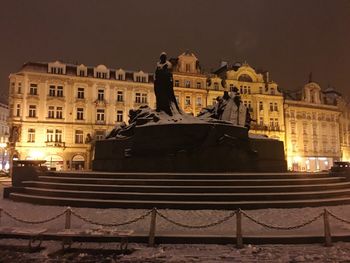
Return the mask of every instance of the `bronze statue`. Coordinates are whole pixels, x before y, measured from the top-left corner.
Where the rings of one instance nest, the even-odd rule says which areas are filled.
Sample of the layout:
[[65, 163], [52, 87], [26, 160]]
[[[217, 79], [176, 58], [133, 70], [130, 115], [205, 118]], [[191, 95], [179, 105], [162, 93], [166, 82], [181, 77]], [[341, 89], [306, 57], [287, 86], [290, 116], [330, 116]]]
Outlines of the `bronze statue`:
[[162, 52], [160, 56], [160, 60], [157, 64], [155, 73], [154, 90], [156, 97], [156, 111], [159, 112], [163, 111], [172, 117], [176, 113], [181, 113], [180, 109], [176, 100], [173, 88], [173, 79], [171, 70], [172, 64], [167, 60], [167, 56], [165, 52]]

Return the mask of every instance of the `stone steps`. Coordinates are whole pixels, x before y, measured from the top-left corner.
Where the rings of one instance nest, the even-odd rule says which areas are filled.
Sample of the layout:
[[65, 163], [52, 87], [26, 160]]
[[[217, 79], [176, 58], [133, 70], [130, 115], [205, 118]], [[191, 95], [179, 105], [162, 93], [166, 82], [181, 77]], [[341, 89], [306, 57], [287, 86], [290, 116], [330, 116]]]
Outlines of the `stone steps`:
[[216, 202], [211, 201], [204, 202], [194, 201], [190, 202], [178, 201], [165, 201], [159, 200], [155, 201], [139, 200], [109, 200], [95, 199], [73, 198], [59, 197], [43, 196], [39, 196], [20, 193], [11, 193], [11, 199], [16, 201], [27, 202], [44, 205], [56, 205], [78, 207], [105, 208], [122, 208], [145, 209], [150, 209], [154, 207], [161, 209], [182, 209], [186, 210], [197, 209], [220, 209], [229, 210], [241, 208], [242, 209], [280, 208], [326, 206], [344, 204], [350, 204], [350, 197], [318, 199], [300, 200], [291, 200], [259, 201]]
[[209, 180], [205, 179], [155, 179], [151, 178], [145, 179], [107, 178], [101, 178], [103, 177], [95, 178], [67, 177], [48, 176], [39, 176], [39, 181], [42, 182], [72, 183], [93, 184], [120, 185], [149, 185], [153, 186], [158, 185], [186, 186], [192, 186], [196, 185], [205, 186], [216, 186], [239, 185], [286, 185], [290, 185], [330, 183], [337, 183], [345, 181], [345, 177], [333, 177], [311, 178], [299, 178], [277, 179], [267, 179], [263, 178], [259, 179], [213, 179]]
[[107, 208], [111, 207], [148, 209], [153, 207], [175, 209], [235, 209], [240, 208], [245, 209], [301, 207], [306, 206], [320, 206], [350, 203], [350, 184], [345, 177], [337, 176], [330, 176], [326, 173], [315, 173], [311, 174], [305, 173], [232, 173], [228, 174], [220, 173], [215, 174], [201, 173], [190, 174], [170, 173], [122, 173], [74, 172], [70, 173], [51, 172], [40, 175], [36, 181], [25, 181], [20, 189], [15, 188], [9, 192], [9, 197], [14, 200], [47, 205], [58, 205], [84, 207], [94, 207]]
[[315, 191], [317, 191], [350, 188], [350, 182], [345, 182], [322, 184], [289, 185], [259, 185], [247, 186], [243, 185], [219, 186], [201, 186], [195, 185], [191, 186], [157, 185], [118, 185], [96, 184], [68, 183], [33, 181], [23, 181], [24, 186], [48, 189], [63, 189], [70, 190], [93, 191], [122, 192], [158, 193], [248, 193], [285, 192]]
[[149, 193], [127, 192], [117, 192], [97, 191], [67, 190], [46, 189], [29, 187], [25, 187], [23, 192], [29, 195], [44, 196], [77, 198], [90, 199], [115, 200], [130, 200], [139, 201], [144, 200], [155, 201], [159, 200], [166, 201], [200, 201], [204, 202], [211, 201], [215, 202], [238, 201], [258, 201], [281, 200], [290, 200], [335, 198], [339, 197], [350, 196], [350, 189], [331, 190], [321, 191], [297, 192], [293, 192], [289, 193], [285, 192], [270, 193], [272, 192], [262, 193], [205, 193], [207, 194], [199, 193]]

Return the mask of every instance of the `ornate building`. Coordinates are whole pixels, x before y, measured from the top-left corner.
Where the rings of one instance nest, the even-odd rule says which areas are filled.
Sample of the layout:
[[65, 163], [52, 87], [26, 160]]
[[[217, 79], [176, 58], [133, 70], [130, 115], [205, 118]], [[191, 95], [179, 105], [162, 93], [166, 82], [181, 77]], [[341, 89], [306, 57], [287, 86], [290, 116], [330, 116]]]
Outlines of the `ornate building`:
[[[238, 88], [244, 105], [249, 108], [251, 116], [253, 120], [250, 131], [251, 133], [268, 135], [268, 137], [280, 140], [285, 142], [285, 130], [283, 110], [283, 96], [276, 83], [269, 79], [269, 72], [260, 72], [251, 67], [246, 63], [236, 63], [230, 68], [227, 63], [224, 63], [220, 69], [215, 72], [216, 73], [211, 79], [211, 86], [212, 90], [219, 90], [223, 89], [221, 79], [225, 80], [224, 84], [227, 91], [231, 91], [234, 87]], [[215, 99], [219, 95], [223, 92], [221, 91], [216, 94], [212, 93], [211, 100]]]
[[9, 110], [7, 105], [0, 103], [0, 170], [4, 169], [8, 169], [8, 165], [9, 158], [7, 149], [7, 145], [9, 134], [9, 130], [8, 126], [7, 121], [9, 114]]
[[337, 105], [336, 101], [329, 101], [329, 98], [322, 91], [319, 85], [315, 82], [311, 81], [305, 85], [301, 91], [290, 93], [286, 93], [286, 98], [284, 107], [286, 128], [286, 149], [288, 165], [289, 169], [297, 171], [314, 171], [327, 170], [332, 166], [334, 161], [339, 160], [341, 156], [339, 134], [339, 120], [341, 113]]

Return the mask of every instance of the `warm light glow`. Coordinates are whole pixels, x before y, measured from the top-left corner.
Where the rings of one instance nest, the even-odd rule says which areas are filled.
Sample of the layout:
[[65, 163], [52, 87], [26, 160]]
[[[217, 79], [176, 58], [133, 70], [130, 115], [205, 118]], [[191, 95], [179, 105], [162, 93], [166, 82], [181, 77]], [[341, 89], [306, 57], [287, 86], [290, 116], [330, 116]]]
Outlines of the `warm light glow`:
[[5, 143], [0, 143], [0, 148], [6, 148], [7, 146], [7, 144]]
[[297, 163], [301, 161], [301, 157], [299, 156], [294, 156], [293, 159], [294, 162]]
[[45, 154], [41, 151], [34, 150], [30, 152], [30, 155], [31, 159], [37, 160], [42, 159], [43, 159], [44, 155]]

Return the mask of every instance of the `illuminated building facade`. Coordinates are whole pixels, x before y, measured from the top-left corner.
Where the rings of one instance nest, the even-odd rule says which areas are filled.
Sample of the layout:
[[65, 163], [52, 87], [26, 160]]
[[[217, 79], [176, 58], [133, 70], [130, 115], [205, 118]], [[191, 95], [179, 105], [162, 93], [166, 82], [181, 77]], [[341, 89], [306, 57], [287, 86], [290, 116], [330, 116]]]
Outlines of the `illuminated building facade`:
[[8, 154], [7, 145], [9, 134], [9, 130], [8, 126], [7, 121], [9, 115], [9, 111], [8, 106], [2, 103], [0, 103], [0, 170], [7, 169], [9, 164], [8, 165], [9, 158]]
[[335, 101], [330, 102], [317, 83], [311, 81], [305, 85], [301, 91], [290, 93], [286, 93], [286, 98], [284, 107], [286, 128], [286, 147], [288, 166], [289, 170], [300, 171], [318, 171], [327, 170], [332, 166], [334, 161], [339, 160], [341, 156], [339, 134], [339, 120], [341, 113]]

